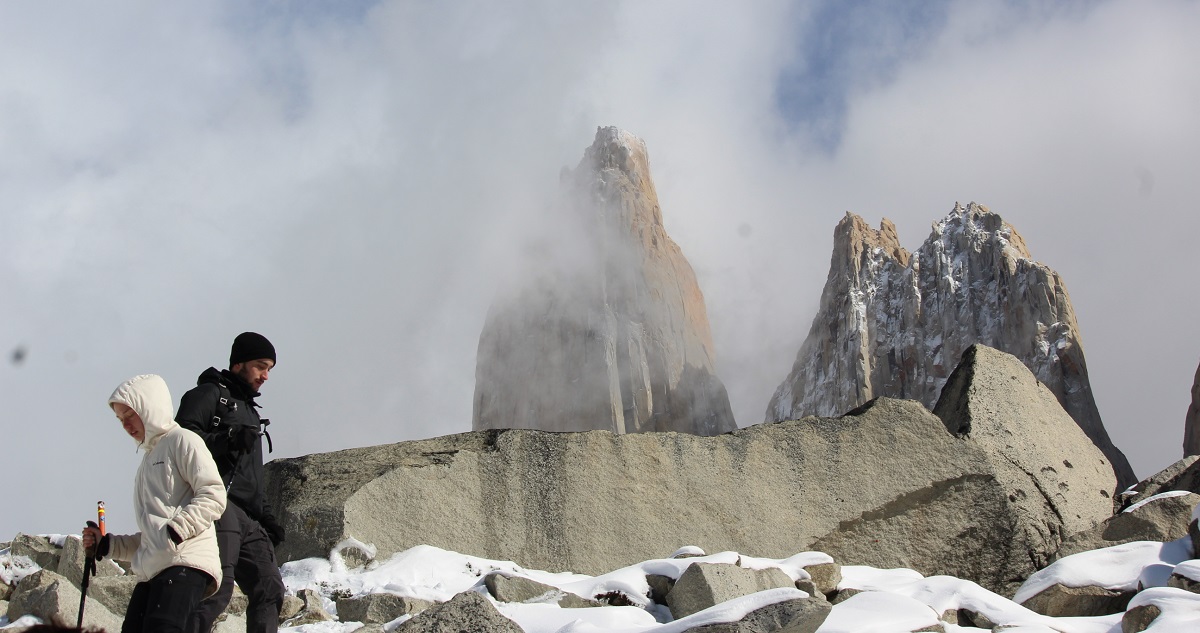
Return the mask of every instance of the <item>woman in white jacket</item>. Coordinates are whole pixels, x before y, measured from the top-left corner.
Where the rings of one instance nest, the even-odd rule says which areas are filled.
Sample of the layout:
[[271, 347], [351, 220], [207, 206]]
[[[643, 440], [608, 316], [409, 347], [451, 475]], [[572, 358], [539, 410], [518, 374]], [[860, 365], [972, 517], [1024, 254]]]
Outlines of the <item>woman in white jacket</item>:
[[139, 581], [132, 593], [121, 633], [171, 631], [183, 631], [189, 616], [203, 598], [217, 591], [222, 577], [213, 522], [222, 515], [226, 505], [226, 491], [213, 458], [200, 436], [176, 424], [171, 396], [164, 380], [157, 375], [139, 375], [121, 384], [107, 401], [125, 430], [145, 453], [134, 480], [134, 509], [139, 532], [131, 535], [101, 535], [96, 528], [86, 528], [82, 537], [85, 548], [96, 544], [96, 555], [131, 561], [131, 568]]

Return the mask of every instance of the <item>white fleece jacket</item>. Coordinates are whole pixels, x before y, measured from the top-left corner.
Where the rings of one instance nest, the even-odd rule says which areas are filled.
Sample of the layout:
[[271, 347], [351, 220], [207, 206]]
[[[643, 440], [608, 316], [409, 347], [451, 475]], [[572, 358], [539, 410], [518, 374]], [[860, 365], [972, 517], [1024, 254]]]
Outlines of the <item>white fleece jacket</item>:
[[[144, 583], [170, 566], [185, 566], [200, 570], [213, 577], [207, 595], [215, 592], [222, 578], [214, 521], [222, 515], [226, 505], [226, 491], [210, 452], [200, 437], [175, 423], [171, 396], [164, 380], [156, 375], [139, 375], [121, 384], [109, 398], [108, 404], [122, 403], [130, 407], [141, 417], [145, 430], [144, 440], [138, 446], [146, 452], [134, 480], [134, 507], [139, 533], [131, 535], [110, 535], [110, 555], [117, 559], [131, 561], [133, 573]], [[179, 546], [172, 543], [166, 528], [168, 524], [183, 540]]]

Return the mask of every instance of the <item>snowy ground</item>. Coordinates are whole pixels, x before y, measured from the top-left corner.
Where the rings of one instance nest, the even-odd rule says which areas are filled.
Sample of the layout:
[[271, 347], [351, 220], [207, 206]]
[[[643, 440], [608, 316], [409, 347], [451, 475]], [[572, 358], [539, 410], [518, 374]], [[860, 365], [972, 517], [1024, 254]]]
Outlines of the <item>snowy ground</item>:
[[[693, 562], [736, 563], [752, 568], [778, 567], [794, 579], [808, 577], [802, 567], [832, 560], [820, 552], [801, 553], [783, 560], [754, 558], [729, 551], [700, 557], [651, 560], [595, 577], [524, 569], [513, 562], [482, 559], [421, 545], [364, 568], [348, 569], [336, 552], [330, 560], [311, 559], [283, 565], [284, 579], [290, 590], [314, 589], [327, 597], [338, 591], [355, 595], [380, 592], [443, 602], [459, 592], [472, 589], [483, 591], [481, 577], [494, 570], [525, 577], [586, 597], [617, 590], [641, 602], [638, 606], [563, 610], [552, 604], [495, 604], [501, 613], [517, 622], [528, 633], [641, 632], [674, 633], [706, 623], [736, 621], [749, 612], [764, 605], [805, 595], [797, 590], [774, 590], [727, 602], [680, 620], [671, 621], [670, 613], [648, 601], [647, 573], [677, 577]], [[935, 624], [947, 609], [971, 609], [1000, 625], [1015, 626], [1005, 632], [1121, 633], [1121, 614], [1090, 618], [1052, 618], [1035, 613], [972, 582], [946, 576], [924, 577], [910, 569], [883, 570], [867, 567], [843, 566], [841, 589], [860, 589], [864, 592], [836, 605], [818, 633], [854, 633], [915, 631]], [[1200, 560], [1187, 561], [1191, 543], [1183, 539], [1169, 543], [1142, 542], [1083, 553], [1063, 559], [1032, 577], [1022, 591], [1059, 582], [1075, 586], [1096, 584], [1111, 588], [1136, 588], [1139, 577], [1146, 587], [1163, 587], [1138, 596], [1164, 609], [1150, 632], [1200, 630], [1200, 595], [1164, 586], [1172, 570], [1193, 578], [1200, 576]], [[326, 623], [288, 629], [297, 633], [352, 632], [357, 625]], [[985, 630], [944, 623], [947, 633]], [[332, 614], [335, 605], [328, 598], [325, 606]], [[404, 619], [388, 624], [392, 628]]]
[[[588, 598], [617, 590], [631, 599], [635, 605], [574, 609], [559, 608], [549, 596], [546, 603], [494, 603], [498, 610], [530, 633], [585, 633], [603, 631], [618, 633], [677, 633], [702, 624], [735, 621], [761, 606], [807, 595], [796, 589], [775, 589], [729, 601], [679, 620], [648, 599], [647, 573], [677, 577], [693, 562], [730, 563], [758, 569], [776, 566], [793, 579], [807, 578], [804, 567], [833, 560], [825, 554], [807, 551], [785, 559], [765, 559], [729, 552], [693, 557], [650, 560], [596, 577], [569, 573], [554, 573], [526, 569], [513, 562], [482, 559], [428, 546], [419, 546], [358, 568], [349, 568], [340, 552], [347, 548], [372, 549], [361, 544], [345, 543], [327, 559], [309, 559], [285, 564], [281, 570], [290, 593], [312, 588], [324, 598], [326, 611], [336, 615], [335, 595], [356, 596], [382, 592], [433, 601], [444, 601], [465, 590], [484, 591], [481, 579], [493, 570], [524, 577]], [[864, 591], [836, 605], [818, 633], [855, 633], [915, 631], [938, 623], [940, 614], [950, 609], [969, 609], [1002, 626], [1007, 633], [1121, 633], [1121, 614], [1086, 618], [1052, 618], [1035, 613], [972, 582], [946, 576], [925, 577], [912, 570], [843, 566], [840, 588]], [[1200, 581], [1200, 560], [1190, 559], [1190, 543], [1185, 539], [1168, 543], [1138, 542], [1074, 555], [1061, 560], [1032, 576], [1016, 595], [1021, 600], [1054, 583], [1076, 586], [1096, 585], [1114, 589], [1144, 589], [1129, 606], [1152, 604], [1163, 610], [1149, 632], [1200, 631], [1200, 595], [1165, 586], [1171, 572]], [[10, 584], [38, 568], [26, 559], [0, 551], [0, 578]], [[281, 629], [291, 633], [350, 633], [361, 624], [328, 622]], [[986, 630], [943, 623], [946, 633], [966, 633]], [[0, 617], [0, 629], [33, 624], [28, 617], [12, 623]], [[403, 622], [407, 615], [386, 625], [389, 631]], [[680, 552], [698, 553], [693, 547]]]

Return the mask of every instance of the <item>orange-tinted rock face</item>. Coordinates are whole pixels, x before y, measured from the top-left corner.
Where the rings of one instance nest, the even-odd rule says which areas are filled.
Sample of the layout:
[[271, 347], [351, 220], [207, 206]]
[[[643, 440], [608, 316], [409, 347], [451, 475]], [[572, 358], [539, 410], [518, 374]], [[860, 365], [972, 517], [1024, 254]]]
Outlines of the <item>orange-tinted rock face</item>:
[[1076, 318], [1063, 280], [1056, 272], [1032, 259], [1018, 232], [982, 205], [958, 206], [933, 228], [933, 232], [917, 252], [910, 254], [899, 246], [894, 226], [885, 219], [879, 231], [871, 229], [861, 218], [848, 213], [835, 230], [834, 251], [819, 310], [790, 374], [777, 389], [767, 410], [767, 420], [797, 419], [806, 415], [838, 416], [873, 398], [885, 396], [918, 400], [932, 409], [948, 376], [966, 349], [977, 342], [1016, 356], [1052, 391], [1069, 414], [1111, 461], [1122, 486], [1137, 482], [1123, 454], [1111, 442], [1101, 420], [1090, 387]]
[[473, 428], [526, 428], [557, 431], [604, 429], [617, 432], [676, 431], [712, 436], [736, 428], [723, 384], [716, 378], [712, 339], [703, 297], [691, 266], [665, 231], [643, 141], [615, 128], [601, 128], [577, 169], [563, 177], [565, 223], [535, 272], [515, 293], [495, 300], [481, 335], [477, 359]]

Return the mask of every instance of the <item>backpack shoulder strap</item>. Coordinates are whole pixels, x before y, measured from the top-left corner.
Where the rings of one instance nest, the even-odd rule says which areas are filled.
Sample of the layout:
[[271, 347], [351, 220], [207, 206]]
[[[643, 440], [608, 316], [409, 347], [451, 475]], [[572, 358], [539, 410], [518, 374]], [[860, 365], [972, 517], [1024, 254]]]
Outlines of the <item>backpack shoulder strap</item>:
[[237, 411], [238, 403], [232, 396], [227, 385], [218, 381], [217, 385], [219, 389], [217, 403], [211, 423], [213, 428], [218, 427], [224, 419], [228, 419], [231, 415]]

